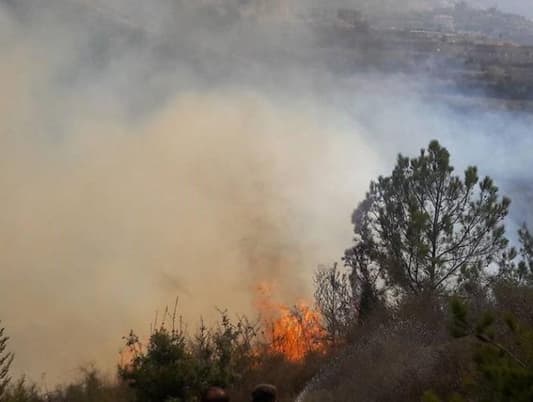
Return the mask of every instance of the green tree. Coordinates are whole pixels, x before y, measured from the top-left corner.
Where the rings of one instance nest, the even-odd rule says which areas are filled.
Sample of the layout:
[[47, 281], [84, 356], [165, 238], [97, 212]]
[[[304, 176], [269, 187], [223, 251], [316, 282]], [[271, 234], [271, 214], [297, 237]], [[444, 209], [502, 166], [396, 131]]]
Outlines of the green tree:
[[[473, 363], [473, 372], [468, 375], [464, 385], [464, 395], [467, 399], [482, 402], [529, 402], [533, 400], [533, 327], [518, 322], [512, 314], [498, 312], [485, 312], [476, 319], [471, 318], [466, 305], [457, 298], [452, 300], [451, 306], [452, 316], [451, 333], [456, 338], [470, 337], [478, 342], [474, 344]], [[428, 393], [425, 400], [429, 402], [432, 397], [435, 402], [440, 400], [435, 395]], [[459, 396], [455, 396], [453, 401], [463, 401]]]
[[[498, 279], [510, 282], [516, 285], [525, 285], [523, 286], [533, 285], [533, 237], [525, 224], [518, 230], [519, 249], [512, 247], [503, 254], [499, 266]], [[519, 258], [518, 262], [515, 260]]]
[[208, 328], [202, 323], [199, 330], [191, 343], [191, 352], [196, 365], [200, 384], [199, 388], [202, 389], [212, 385], [227, 387], [241, 380], [252, 368], [256, 362], [257, 356], [255, 346], [258, 328], [257, 323], [252, 323], [245, 317], [239, 317], [236, 321], [231, 320], [226, 311], [219, 311], [220, 317], [216, 325], [212, 328]]
[[9, 338], [4, 334], [5, 330], [3, 327], [0, 327], [0, 399], [1, 401], [6, 391], [10, 381], [9, 370], [11, 365], [14, 358], [14, 355], [6, 350]]
[[449, 152], [436, 141], [432, 141], [426, 150], [422, 149], [417, 159], [398, 155], [397, 163], [391, 175], [372, 182], [366, 197], [354, 212], [352, 219], [355, 235], [354, 246], [345, 253], [344, 261], [352, 270], [352, 280], [362, 299], [371, 304], [379, 296], [378, 287], [406, 294], [443, 293], [469, 282], [476, 282], [485, 270], [507, 247], [503, 222], [508, 212], [510, 200], [499, 196], [498, 189], [490, 178], [479, 179], [476, 167], [468, 167], [462, 177], [454, 174], [454, 169], [451, 165]]
[[145, 347], [132, 331], [126, 339], [126, 344], [131, 356], [131, 360], [119, 368], [119, 375], [134, 391], [139, 402], [156, 402], [197, 401], [200, 394], [209, 386], [214, 385], [228, 387], [241, 379], [253, 366], [256, 356], [254, 345], [257, 329], [257, 325], [248, 321], [244, 316], [233, 322], [225, 311], [220, 311], [220, 319], [213, 328], [208, 328], [202, 323], [198, 332], [193, 338], [187, 338], [182, 330], [168, 330], [164, 324], [153, 332]]
[[182, 333], [174, 331], [170, 332], [162, 328], [155, 331], [150, 337], [146, 351], [140, 350], [138, 338], [132, 333], [127, 337], [127, 346], [131, 348], [134, 355], [130, 363], [119, 369], [119, 376], [128, 383], [135, 392], [139, 402], [165, 402], [172, 399], [179, 401], [187, 401], [192, 399], [191, 385], [196, 384], [194, 363], [186, 348], [186, 342]]

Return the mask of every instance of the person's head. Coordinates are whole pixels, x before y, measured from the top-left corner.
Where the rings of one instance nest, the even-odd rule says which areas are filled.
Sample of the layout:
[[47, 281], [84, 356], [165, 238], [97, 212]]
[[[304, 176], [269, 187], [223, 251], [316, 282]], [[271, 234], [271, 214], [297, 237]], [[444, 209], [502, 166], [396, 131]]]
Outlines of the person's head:
[[275, 386], [268, 384], [260, 384], [255, 387], [252, 393], [252, 402], [275, 402], [277, 398], [277, 390]]
[[201, 402], [229, 402], [229, 397], [226, 391], [223, 389], [219, 387], [209, 387], [204, 393], [201, 398]]

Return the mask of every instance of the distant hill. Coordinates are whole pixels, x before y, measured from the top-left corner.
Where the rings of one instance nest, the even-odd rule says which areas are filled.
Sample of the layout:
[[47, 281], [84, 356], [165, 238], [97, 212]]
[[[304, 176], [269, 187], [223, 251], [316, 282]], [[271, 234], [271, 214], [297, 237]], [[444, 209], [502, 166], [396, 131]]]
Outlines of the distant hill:
[[526, 17], [533, 20], [533, 9], [532, 4], [530, 0], [468, 0], [468, 3], [475, 7], [485, 8], [496, 7], [501, 11], [506, 12], [518, 14]]
[[[435, 8], [452, 7], [463, 0], [331, 0], [327, 3], [333, 5], [338, 4], [346, 6], [354, 6], [363, 7], [368, 10], [374, 12], [386, 12], [384, 13], [396, 12], [427, 11]], [[473, 7], [482, 9], [486, 9], [495, 7], [502, 12], [517, 14], [528, 18], [533, 19], [533, 9], [531, 0], [464, 0], [464, 2]], [[309, 3], [321, 3], [316, 0], [300, 0], [300, 2]]]

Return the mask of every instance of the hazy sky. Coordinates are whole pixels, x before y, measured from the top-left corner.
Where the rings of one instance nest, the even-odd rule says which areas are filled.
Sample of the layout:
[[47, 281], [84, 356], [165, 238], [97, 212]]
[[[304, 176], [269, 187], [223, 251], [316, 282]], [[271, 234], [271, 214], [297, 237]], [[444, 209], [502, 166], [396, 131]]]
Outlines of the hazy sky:
[[528, 0], [471, 0], [472, 4], [487, 8], [496, 6], [503, 11], [520, 14], [529, 18], [533, 18], [533, 10], [532, 3]]

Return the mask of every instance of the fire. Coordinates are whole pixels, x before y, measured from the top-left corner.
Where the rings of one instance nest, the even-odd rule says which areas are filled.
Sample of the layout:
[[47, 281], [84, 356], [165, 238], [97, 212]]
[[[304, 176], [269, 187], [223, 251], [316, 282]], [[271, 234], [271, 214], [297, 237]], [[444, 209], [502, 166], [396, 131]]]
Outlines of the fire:
[[311, 352], [324, 352], [326, 348], [325, 335], [324, 330], [320, 322], [320, 314], [306, 304], [302, 302], [300, 304], [290, 309], [285, 306], [280, 306], [280, 317], [271, 324], [271, 334], [272, 350], [276, 353], [281, 354], [289, 360], [294, 362], [300, 361]]
[[324, 353], [327, 348], [326, 334], [321, 322], [321, 317], [319, 312], [313, 308], [305, 301], [301, 301], [296, 305], [291, 308], [285, 305], [274, 303], [272, 299], [272, 285], [262, 284], [258, 287], [258, 297], [256, 301], [256, 305], [264, 320], [267, 331], [265, 331], [271, 354], [282, 355], [288, 360], [294, 362], [300, 361], [310, 353]]

